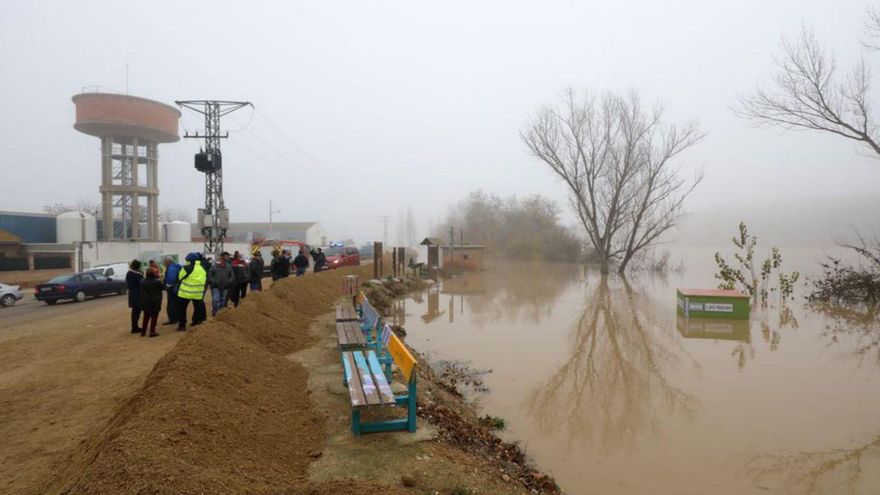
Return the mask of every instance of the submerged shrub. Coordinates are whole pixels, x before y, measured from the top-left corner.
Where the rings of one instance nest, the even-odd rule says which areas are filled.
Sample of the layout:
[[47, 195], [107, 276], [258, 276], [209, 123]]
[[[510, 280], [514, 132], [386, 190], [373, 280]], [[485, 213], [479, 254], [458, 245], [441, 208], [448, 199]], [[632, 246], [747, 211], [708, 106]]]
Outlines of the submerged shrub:
[[[715, 252], [715, 260], [719, 270], [714, 276], [721, 281], [718, 287], [722, 289], [735, 289], [750, 295], [753, 304], [767, 305], [770, 293], [779, 292], [780, 303], [785, 304], [792, 295], [796, 283], [799, 278], [799, 272], [786, 273], [782, 271], [782, 256], [778, 248], [772, 246], [770, 254], [760, 265], [756, 265], [755, 250], [757, 243], [757, 237], [748, 233], [747, 227], [743, 221], [739, 223], [739, 236], [731, 239], [737, 250], [734, 255], [736, 263], [731, 265], [721, 256], [720, 252]], [[773, 287], [770, 282], [775, 271], [777, 278], [777, 284]]]

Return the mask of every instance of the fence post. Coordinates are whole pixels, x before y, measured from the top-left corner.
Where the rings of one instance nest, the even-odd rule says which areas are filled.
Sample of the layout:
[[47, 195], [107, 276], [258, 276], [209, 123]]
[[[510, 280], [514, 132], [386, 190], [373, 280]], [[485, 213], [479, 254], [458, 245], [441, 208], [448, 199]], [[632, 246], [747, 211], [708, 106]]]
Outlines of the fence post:
[[375, 240], [373, 247], [373, 279], [382, 279], [382, 273], [383, 243]]

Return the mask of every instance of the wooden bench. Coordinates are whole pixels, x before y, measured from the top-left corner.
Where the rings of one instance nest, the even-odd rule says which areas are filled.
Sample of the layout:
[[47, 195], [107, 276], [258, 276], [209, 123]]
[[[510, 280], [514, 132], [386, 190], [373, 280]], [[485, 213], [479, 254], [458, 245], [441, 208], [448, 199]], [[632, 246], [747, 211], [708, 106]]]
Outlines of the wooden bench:
[[[375, 350], [364, 350], [347, 351], [342, 353], [343, 368], [350, 395], [352, 411], [352, 433], [356, 436], [366, 433], [388, 431], [416, 431], [417, 391], [416, 383], [417, 369], [417, 362], [397, 336], [389, 331], [387, 349], [408, 387], [406, 395], [394, 396], [388, 378], [383, 371]], [[408, 416], [404, 419], [399, 419], [367, 423], [361, 421], [361, 412], [366, 408], [383, 406], [406, 406]]]
[[349, 302], [344, 302], [336, 305], [336, 322], [347, 321], [357, 321], [361, 318], [354, 306]]
[[356, 320], [347, 320], [345, 321], [337, 321], [336, 324], [337, 339], [340, 350], [362, 349], [368, 346], [365, 336], [361, 328], [360, 323]]

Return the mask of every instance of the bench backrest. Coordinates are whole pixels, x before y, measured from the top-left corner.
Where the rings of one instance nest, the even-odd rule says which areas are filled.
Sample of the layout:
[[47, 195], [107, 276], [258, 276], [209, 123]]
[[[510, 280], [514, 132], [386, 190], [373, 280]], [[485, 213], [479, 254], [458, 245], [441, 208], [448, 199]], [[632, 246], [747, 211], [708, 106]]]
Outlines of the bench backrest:
[[386, 323], [383, 326], [381, 335], [380, 339], [381, 347], [387, 349], [389, 342], [390, 338], [393, 333], [392, 329], [390, 325]]
[[376, 327], [380, 319], [379, 313], [372, 307], [367, 299], [364, 299], [362, 305], [364, 328], [366, 330], [371, 330]]
[[415, 379], [415, 371], [418, 363], [396, 334], [390, 332], [387, 348], [398, 368], [406, 381], [412, 383]]

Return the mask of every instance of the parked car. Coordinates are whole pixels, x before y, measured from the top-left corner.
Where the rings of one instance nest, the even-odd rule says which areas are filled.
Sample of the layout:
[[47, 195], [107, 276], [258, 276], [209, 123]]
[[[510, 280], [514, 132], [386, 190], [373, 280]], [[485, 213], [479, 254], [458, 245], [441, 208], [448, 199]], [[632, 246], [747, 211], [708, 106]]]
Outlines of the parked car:
[[122, 262], [114, 263], [96, 266], [86, 270], [86, 273], [94, 273], [98, 275], [111, 278], [115, 280], [124, 281], [125, 279], [128, 268], [128, 263]]
[[23, 298], [23, 293], [20, 289], [20, 286], [15, 285], [15, 286], [0, 283], [0, 307], [6, 307], [13, 306], [15, 303]]
[[60, 300], [70, 299], [76, 302], [82, 302], [88, 297], [98, 297], [108, 294], [117, 294], [121, 295], [126, 293], [126, 282], [89, 272], [84, 272], [59, 276], [52, 279], [46, 283], [35, 286], [35, 298], [51, 306]]
[[346, 266], [360, 266], [360, 255], [357, 247], [350, 246], [344, 247], [332, 246], [324, 250], [327, 263], [325, 269], [334, 269]]

